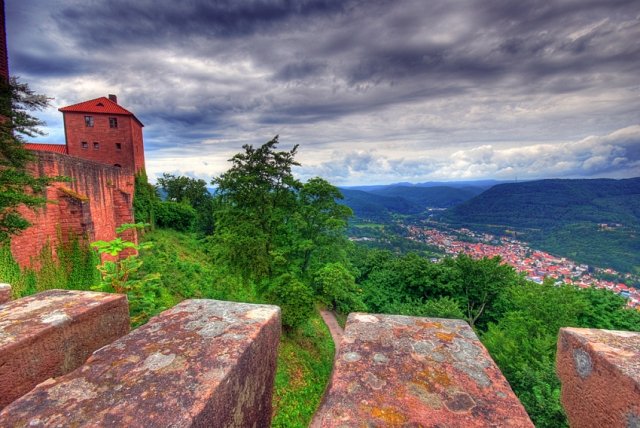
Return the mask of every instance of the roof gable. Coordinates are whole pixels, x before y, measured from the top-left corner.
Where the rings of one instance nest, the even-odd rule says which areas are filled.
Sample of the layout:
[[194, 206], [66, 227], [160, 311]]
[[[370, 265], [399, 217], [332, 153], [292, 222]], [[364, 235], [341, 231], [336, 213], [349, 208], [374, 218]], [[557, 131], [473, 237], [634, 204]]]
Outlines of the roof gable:
[[93, 113], [102, 114], [123, 115], [132, 116], [142, 127], [143, 125], [136, 116], [132, 113], [106, 97], [100, 97], [95, 99], [90, 100], [57, 109], [61, 112]]

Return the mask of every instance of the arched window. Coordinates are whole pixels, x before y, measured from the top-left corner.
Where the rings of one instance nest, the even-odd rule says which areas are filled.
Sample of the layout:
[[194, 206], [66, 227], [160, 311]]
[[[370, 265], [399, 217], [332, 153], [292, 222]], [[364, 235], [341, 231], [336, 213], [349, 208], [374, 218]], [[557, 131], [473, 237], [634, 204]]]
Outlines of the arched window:
[[121, 165], [119, 164], [114, 164], [114, 167], [121, 168]]

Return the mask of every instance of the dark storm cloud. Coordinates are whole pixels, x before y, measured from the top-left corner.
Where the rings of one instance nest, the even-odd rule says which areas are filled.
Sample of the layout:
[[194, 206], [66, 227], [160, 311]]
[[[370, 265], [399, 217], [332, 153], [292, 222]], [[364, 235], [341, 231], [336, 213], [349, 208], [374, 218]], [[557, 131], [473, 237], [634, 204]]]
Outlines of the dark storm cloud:
[[343, 11], [348, 2], [340, 0], [310, 0], [250, 1], [225, 0], [211, 1], [175, 1], [159, 2], [155, 0], [110, 0], [73, 2], [61, 10], [57, 20], [63, 25], [68, 25], [71, 33], [97, 43], [103, 43], [109, 46], [119, 43], [155, 43], [160, 39], [171, 39], [179, 44], [182, 37], [186, 34], [220, 38], [234, 38], [253, 35], [259, 32], [271, 31], [280, 24], [286, 27], [287, 22], [292, 19], [303, 19], [310, 16], [329, 15]]
[[21, 69], [30, 74], [51, 76], [59, 78], [81, 74], [90, 70], [90, 68], [87, 64], [75, 61], [75, 58], [62, 57], [33, 53], [19, 51], [12, 55], [12, 63], [19, 64]]
[[[66, 104], [116, 91], [123, 103], [144, 121], [149, 157], [184, 155], [238, 150], [242, 143], [262, 143], [278, 132], [295, 142], [305, 142], [322, 154], [311, 158], [322, 169], [345, 181], [368, 170], [380, 177], [412, 177], [419, 173], [459, 175], [508, 174], [509, 162], [534, 174], [542, 151], [550, 150], [549, 142], [556, 142], [566, 149], [590, 135], [603, 137], [638, 124], [640, 93], [640, 3], [636, 0], [473, 1], [423, 0], [373, 1], [342, 0], [112, 1], [52, 0], [45, 5], [37, 0], [13, 0], [7, 6], [11, 71], [27, 79], [38, 89]], [[562, 171], [545, 164], [550, 174], [593, 174], [633, 165], [633, 146], [625, 145], [627, 156], [593, 156], [594, 146], [581, 153], [585, 160]], [[494, 151], [488, 162], [475, 157], [489, 145]], [[458, 165], [451, 154], [460, 152], [467, 161]], [[356, 156], [367, 168], [356, 165], [346, 156]], [[354, 150], [336, 151], [335, 145], [342, 143]], [[170, 153], [177, 144], [185, 150]], [[522, 149], [510, 157], [508, 149]], [[564, 160], [565, 150], [554, 155]]]

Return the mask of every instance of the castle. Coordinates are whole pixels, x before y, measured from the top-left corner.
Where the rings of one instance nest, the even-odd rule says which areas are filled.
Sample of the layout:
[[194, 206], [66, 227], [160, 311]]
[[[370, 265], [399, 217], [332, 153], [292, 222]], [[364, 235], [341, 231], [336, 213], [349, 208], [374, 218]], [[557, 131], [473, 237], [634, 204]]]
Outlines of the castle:
[[[58, 109], [63, 113], [66, 145], [28, 143], [24, 146], [35, 154], [36, 159], [29, 167], [31, 173], [38, 176], [67, 176], [71, 181], [56, 182], [46, 190], [47, 205], [36, 212], [24, 208], [20, 213], [33, 225], [12, 239], [11, 250], [14, 257], [21, 266], [32, 265], [35, 257], [48, 246], [54, 254], [59, 242], [79, 236], [89, 241], [115, 239], [115, 228], [124, 223], [133, 223], [134, 175], [145, 169], [142, 123], [135, 115], [118, 104], [116, 95], [109, 95]], [[136, 237], [134, 231], [127, 231], [126, 238], [135, 241]]]

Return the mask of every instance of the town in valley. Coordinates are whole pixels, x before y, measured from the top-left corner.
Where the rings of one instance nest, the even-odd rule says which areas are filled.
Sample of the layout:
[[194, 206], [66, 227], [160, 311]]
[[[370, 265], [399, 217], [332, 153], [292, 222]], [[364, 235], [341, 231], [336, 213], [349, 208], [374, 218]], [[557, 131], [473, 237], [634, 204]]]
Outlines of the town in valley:
[[518, 271], [526, 275], [527, 279], [541, 284], [547, 278], [552, 278], [558, 285], [563, 284], [573, 285], [582, 288], [594, 287], [609, 290], [627, 299], [628, 306], [640, 310], [640, 290], [628, 284], [637, 284], [640, 280], [637, 275], [626, 273], [621, 273], [609, 268], [592, 267], [588, 265], [577, 263], [564, 257], [559, 257], [540, 250], [530, 248], [527, 244], [511, 237], [505, 236], [497, 236], [485, 233], [478, 233], [465, 228], [456, 229], [450, 228], [440, 223], [436, 223], [423, 226], [411, 225], [402, 225], [406, 230], [408, 239], [438, 248], [446, 254], [452, 256], [463, 253], [475, 258], [492, 257], [498, 256], [506, 263], [512, 266]]

